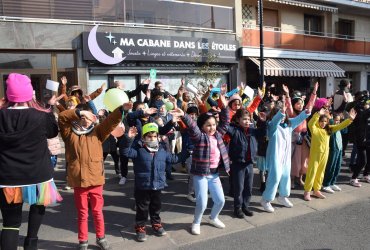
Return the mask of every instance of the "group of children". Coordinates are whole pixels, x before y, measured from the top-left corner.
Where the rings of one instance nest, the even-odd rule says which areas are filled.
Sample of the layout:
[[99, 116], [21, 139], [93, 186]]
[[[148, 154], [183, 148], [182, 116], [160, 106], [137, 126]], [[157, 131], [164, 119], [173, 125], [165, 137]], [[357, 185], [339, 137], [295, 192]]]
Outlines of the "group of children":
[[[226, 83], [216, 90], [210, 87], [202, 96], [195, 95], [193, 101], [189, 96], [182, 81], [178, 94], [172, 96], [164, 90], [162, 82], [156, 82], [154, 90], [148, 90], [149, 81], [145, 81], [135, 91], [144, 93], [146, 97], [143, 102], [125, 103], [110, 113], [106, 111], [99, 112], [99, 123], [97, 118], [92, 99], [78, 93], [76, 106], [59, 113], [58, 120], [61, 136], [65, 143], [68, 185], [73, 188], [78, 217], [78, 237], [80, 249], [88, 249], [88, 209], [92, 210], [96, 233], [96, 241], [101, 249], [110, 249], [105, 236], [103, 209], [104, 161], [108, 151], [103, 153], [103, 142], [111, 136], [113, 149], [109, 151], [116, 151], [115, 142], [119, 144], [119, 158], [132, 159], [135, 181], [134, 193], [136, 208], [135, 229], [137, 241], [146, 241], [146, 222], [149, 214], [151, 224], [155, 234], [161, 236], [166, 234], [161, 222], [161, 192], [166, 186], [166, 177], [170, 176], [172, 164], [181, 163], [185, 165], [189, 175], [188, 198], [196, 202], [193, 222], [191, 226], [191, 233], [198, 236], [201, 232], [201, 220], [207, 205], [209, 192], [213, 201], [209, 223], [218, 228], [225, 228], [225, 224], [218, 217], [225, 203], [224, 191], [220, 178], [220, 169], [224, 169], [230, 180], [230, 193], [234, 198], [234, 215], [238, 218], [254, 215], [250, 207], [253, 185], [253, 167], [255, 163], [260, 172], [262, 198], [261, 205], [266, 212], [275, 212], [271, 204], [279, 191], [277, 202], [290, 209], [293, 205], [289, 199], [291, 188], [296, 188], [297, 184], [304, 187], [303, 200], [311, 201], [311, 195], [322, 199], [326, 196], [320, 190], [330, 193], [342, 190], [336, 184], [341, 165], [342, 155], [342, 143], [340, 131], [348, 126], [353, 122], [367, 122], [364, 117], [369, 117], [364, 95], [356, 94], [354, 102], [346, 104], [348, 112], [331, 114], [331, 101], [326, 98], [317, 98], [318, 82], [314, 87], [306, 105], [304, 96], [298, 91], [293, 91], [291, 98], [289, 90], [284, 84], [280, 95], [265, 86], [257, 90], [257, 95], [249, 98], [244, 92], [245, 86], [241, 85], [228, 93]], [[358, 166], [350, 183], [354, 186], [359, 187], [357, 178], [362, 168]], [[118, 138], [112, 136], [112, 132], [118, 127], [122, 128]], [[180, 134], [182, 139], [181, 147], [173, 143]], [[117, 155], [115, 160], [116, 172], [119, 172]], [[123, 89], [122, 83], [116, 83], [115, 87]], [[370, 183], [370, 180], [365, 169], [365, 180]], [[360, 121], [356, 117], [357, 112], [362, 117]], [[347, 118], [343, 122], [343, 113]]]

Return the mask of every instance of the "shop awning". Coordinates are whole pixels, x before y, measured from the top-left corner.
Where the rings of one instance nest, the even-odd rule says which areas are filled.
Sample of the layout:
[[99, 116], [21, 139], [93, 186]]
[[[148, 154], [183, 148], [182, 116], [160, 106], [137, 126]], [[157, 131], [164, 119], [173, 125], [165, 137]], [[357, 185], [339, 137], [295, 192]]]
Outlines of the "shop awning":
[[338, 8], [333, 7], [324, 5], [310, 3], [302, 1], [290, 0], [267, 0], [270, 2], [274, 2], [284, 4], [301, 7], [306, 8], [314, 9], [318, 10], [331, 12], [336, 13], [338, 12]]
[[[345, 71], [335, 64], [335, 63], [328, 61], [300, 60], [296, 59], [281, 59], [269, 58], [264, 60], [264, 76], [276, 76], [299, 77], [345, 77]], [[259, 67], [260, 67], [260, 63], [259, 58], [251, 57], [249, 59]]]

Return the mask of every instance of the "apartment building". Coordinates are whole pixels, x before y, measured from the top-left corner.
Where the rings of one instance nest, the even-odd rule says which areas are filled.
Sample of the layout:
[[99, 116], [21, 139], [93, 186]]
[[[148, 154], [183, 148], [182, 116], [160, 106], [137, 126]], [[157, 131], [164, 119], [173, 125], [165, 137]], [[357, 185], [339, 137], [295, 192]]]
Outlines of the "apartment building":
[[[321, 0], [306, 1], [284, 0], [263, 0], [264, 48], [264, 72], [266, 83], [286, 83], [293, 89], [299, 89], [307, 92], [317, 80], [321, 83], [321, 95], [330, 95], [337, 89], [337, 85], [340, 79], [349, 79], [352, 83], [353, 92], [365, 89], [370, 89], [370, 1], [364, 0]], [[236, 20], [236, 32], [241, 39], [240, 62], [240, 79], [245, 81], [251, 85], [258, 83], [258, 74], [260, 63], [260, 36], [258, 12], [258, 0], [243, 0], [237, 12], [241, 13], [242, 21]]]
[[[239, 43], [235, 35], [235, 20], [234, 1], [184, 1], [162, 0], [28, 0], [21, 1], [0, 0], [0, 96], [4, 96], [5, 90], [4, 82], [9, 72], [19, 72], [30, 76], [38, 99], [44, 100], [51, 94], [45, 88], [46, 79], [58, 80], [65, 74], [68, 80], [68, 86], [79, 84], [84, 91], [92, 92], [104, 82], [111, 86], [115, 80], [124, 80], [127, 89], [133, 89], [143, 80], [151, 76], [152, 80], [161, 80], [169, 91], [175, 94], [182, 78], [186, 77], [187, 81], [196, 83], [202, 80], [197, 71], [210, 62], [210, 55], [217, 57], [207, 70], [218, 74], [214, 84], [236, 82], [237, 76]], [[98, 108], [102, 105], [102, 96], [95, 101]]]

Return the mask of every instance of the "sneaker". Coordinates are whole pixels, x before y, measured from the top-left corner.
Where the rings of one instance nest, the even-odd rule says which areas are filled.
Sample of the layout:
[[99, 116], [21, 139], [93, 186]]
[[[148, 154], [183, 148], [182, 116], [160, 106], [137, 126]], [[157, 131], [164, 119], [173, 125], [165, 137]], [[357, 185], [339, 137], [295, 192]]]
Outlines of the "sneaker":
[[313, 193], [313, 197], [314, 196], [320, 199], [324, 199], [327, 197], [320, 192], [322, 191], [314, 191]]
[[243, 219], [244, 218], [244, 214], [241, 208], [237, 208], [239, 209], [234, 210], [234, 214], [236, 218]]
[[97, 238], [96, 240], [96, 244], [101, 248], [99, 249], [105, 250], [109, 250], [111, 249], [108, 243], [108, 242], [105, 237], [101, 238]]
[[64, 190], [71, 190], [71, 187], [67, 185], [64, 187]]
[[311, 201], [311, 193], [310, 192], [306, 192], [305, 190], [304, 195], [304, 200], [307, 201]]
[[146, 241], [147, 240], [145, 226], [136, 226], [135, 229], [136, 233], [136, 237], [137, 241], [142, 242]]
[[191, 227], [191, 233], [194, 235], [200, 235], [200, 224], [197, 224], [193, 223]]
[[242, 208], [243, 213], [247, 216], [250, 217], [252, 217], [254, 215], [253, 211], [252, 211], [247, 208]]
[[322, 190], [327, 193], [331, 193], [332, 194], [336, 192], [329, 186], [326, 187], [323, 187]]
[[211, 217], [208, 218], [210, 219], [209, 223], [217, 228], [221, 229], [225, 228], [225, 224], [216, 217], [217, 218], [211, 219]]
[[359, 179], [351, 179], [350, 181], [350, 185], [356, 187], [361, 187], [361, 185], [358, 180]]
[[158, 224], [153, 224], [152, 227], [154, 231], [154, 233], [158, 236], [163, 236], [167, 234], [162, 225], [160, 223]]
[[278, 202], [282, 205], [288, 208], [292, 208], [293, 206], [293, 204], [289, 201], [290, 200], [286, 197], [279, 196], [277, 199]]
[[194, 202], [196, 202], [196, 198], [194, 194], [188, 194], [186, 197], [189, 201]]
[[121, 177], [119, 183], [119, 185], [125, 185], [127, 179], [125, 178], [127, 177]]
[[332, 190], [337, 191], [341, 191], [342, 189], [338, 186], [334, 184], [335, 185], [332, 185], [330, 186]]
[[364, 176], [362, 180], [365, 182], [370, 183], [370, 176], [368, 175], [366, 176]]
[[80, 241], [79, 244], [79, 248], [77, 249], [82, 250], [87, 250], [88, 248], [88, 241]]
[[274, 208], [272, 206], [270, 202], [266, 201], [263, 199], [262, 198], [260, 202], [262, 206], [266, 212], [272, 213], [274, 212]]

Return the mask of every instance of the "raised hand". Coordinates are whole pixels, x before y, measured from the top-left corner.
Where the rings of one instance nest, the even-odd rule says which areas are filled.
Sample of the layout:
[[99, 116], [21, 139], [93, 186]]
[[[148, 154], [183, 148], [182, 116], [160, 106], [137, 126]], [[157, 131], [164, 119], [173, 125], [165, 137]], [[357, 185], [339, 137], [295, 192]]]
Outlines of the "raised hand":
[[313, 93], [314, 94], [316, 94], [319, 87], [319, 83], [317, 81], [314, 86]]
[[224, 83], [222, 84], [220, 90], [221, 88], [221, 95], [225, 95], [227, 91], [227, 85], [228, 84]]
[[184, 87], [185, 85], [185, 78], [181, 78], [181, 86]]
[[258, 115], [261, 121], [266, 121], [267, 116], [265, 112], [259, 112], [259, 114]]
[[133, 104], [130, 100], [130, 102], [126, 103], [123, 104], [123, 109], [126, 111], [131, 110], [133, 108]]
[[184, 111], [182, 109], [178, 108], [174, 109], [168, 112], [172, 115], [175, 116], [180, 117], [184, 116]]
[[147, 116], [149, 116], [153, 114], [157, 113], [157, 108], [146, 108], [148, 109], [144, 109], [144, 114]]
[[61, 79], [62, 84], [65, 85], [67, 84], [67, 80], [66, 76], [62, 76]]
[[138, 134], [137, 129], [134, 125], [133, 127], [130, 127], [128, 132], [127, 135], [128, 137], [132, 139], [133, 138], [135, 138], [137, 134]]
[[258, 90], [258, 95], [262, 100], [264, 96], [264, 91], [262, 89], [258, 88], [257, 92]]
[[84, 95], [83, 97], [86, 103], [90, 101], [91, 101], [91, 97], [88, 95]]
[[106, 83], [104, 82], [101, 86], [102, 90], [103, 89], [106, 87]]
[[146, 85], [150, 84], [151, 80], [149, 78], [145, 79], [142, 83], [142, 84]]
[[356, 118], [357, 114], [357, 111], [356, 113], [355, 109], [352, 108], [349, 113], [349, 116], [352, 121]]
[[286, 96], [289, 97], [289, 88], [284, 84], [282, 85], [283, 91], [284, 91]]
[[226, 108], [228, 105], [228, 100], [227, 102], [226, 97], [225, 93], [220, 95], [220, 100], [222, 103], [224, 108]]

